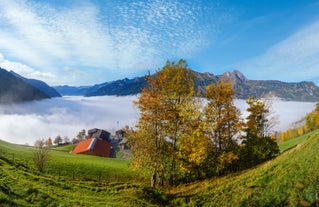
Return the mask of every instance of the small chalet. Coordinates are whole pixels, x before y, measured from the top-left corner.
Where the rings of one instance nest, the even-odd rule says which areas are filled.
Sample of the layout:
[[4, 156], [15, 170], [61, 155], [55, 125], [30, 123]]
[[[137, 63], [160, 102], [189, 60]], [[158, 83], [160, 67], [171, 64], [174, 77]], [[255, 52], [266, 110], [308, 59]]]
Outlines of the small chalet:
[[77, 154], [83, 154], [100, 156], [107, 157], [111, 157], [112, 153], [112, 147], [110, 137], [110, 133], [104, 130], [98, 129], [95, 128], [88, 131], [88, 139], [86, 140], [81, 141], [75, 148], [72, 152], [72, 153]]

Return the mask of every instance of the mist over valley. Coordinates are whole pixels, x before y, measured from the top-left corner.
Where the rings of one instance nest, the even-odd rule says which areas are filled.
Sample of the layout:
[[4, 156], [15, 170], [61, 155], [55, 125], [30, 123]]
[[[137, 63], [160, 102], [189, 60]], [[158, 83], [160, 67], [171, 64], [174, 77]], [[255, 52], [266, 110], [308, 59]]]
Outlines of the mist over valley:
[[[138, 99], [138, 95], [132, 96], [101, 96], [95, 97], [67, 96], [55, 98], [9, 105], [0, 105], [0, 138], [6, 141], [19, 144], [26, 144], [33, 145], [36, 139], [41, 139], [54, 138], [59, 135], [64, 138], [66, 136], [71, 139], [76, 136], [79, 131], [83, 129], [87, 130], [95, 127], [108, 130], [113, 134], [117, 130], [127, 125], [134, 127], [138, 117], [138, 110], [133, 106], [133, 101]], [[274, 130], [281, 131], [286, 130], [293, 123], [302, 119], [305, 115], [313, 110], [315, 106], [315, 102], [302, 102], [286, 101], [275, 99], [272, 104], [272, 109], [274, 116], [280, 121]], [[243, 116], [247, 115], [246, 110], [247, 106], [244, 99], [236, 99], [235, 104], [240, 110]]]

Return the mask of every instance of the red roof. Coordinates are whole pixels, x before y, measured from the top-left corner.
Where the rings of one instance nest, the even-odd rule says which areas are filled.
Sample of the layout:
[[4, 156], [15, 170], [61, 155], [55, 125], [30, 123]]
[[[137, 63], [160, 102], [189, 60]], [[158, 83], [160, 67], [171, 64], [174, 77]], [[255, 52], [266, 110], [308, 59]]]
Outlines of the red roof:
[[85, 140], [80, 142], [75, 148], [72, 153], [77, 154], [84, 154], [101, 156], [108, 157], [110, 156], [111, 146], [109, 142], [96, 138], [90, 138], [92, 139]]

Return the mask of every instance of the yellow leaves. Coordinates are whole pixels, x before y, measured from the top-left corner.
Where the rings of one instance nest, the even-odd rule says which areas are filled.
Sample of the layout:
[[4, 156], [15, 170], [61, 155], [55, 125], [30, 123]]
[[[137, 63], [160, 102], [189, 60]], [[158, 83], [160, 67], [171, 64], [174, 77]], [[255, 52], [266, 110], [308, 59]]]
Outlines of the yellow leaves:
[[298, 129], [298, 132], [297, 132], [299, 136], [302, 136], [304, 133], [304, 127], [300, 126]]
[[246, 122], [247, 131], [252, 135], [254, 135], [258, 137], [263, 137], [268, 136], [268, 130], [267, 126], [269, 126], [268, 121], [269, 121], [267, 118], [269, 114], [269, 110], [265, 104], [260, 100], [257, 98], [249, 97], [249, 98], [246, 102], [249, 106], [247, 110], [247, 111], [251, 113], [247, 117], [247, 124]]
[[219, 156], [217, 160], [218, 160], [218, 169], [222, 171], [222, 170], [228, 166], [234, 161], [239, 159], [239, 157], [232, 152], [222, 152]]

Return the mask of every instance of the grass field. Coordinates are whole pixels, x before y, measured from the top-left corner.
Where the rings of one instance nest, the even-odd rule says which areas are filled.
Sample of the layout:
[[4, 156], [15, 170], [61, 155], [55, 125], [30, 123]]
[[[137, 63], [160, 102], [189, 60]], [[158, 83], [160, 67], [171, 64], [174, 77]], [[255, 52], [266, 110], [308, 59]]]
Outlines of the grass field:
[[[101, 158], [81, 155], [75, 155], [68, 153], [72, 146], [59, 147], [51, 150], [51, 159], [45, 174], [40, 174], [25, 164], [28, 159], [32, 159], [33, 148], [15, 145], [0, 141], [1, 156], [6, 155], [0, 159], [0, 206], [314, 206], [319, 204], [318, 196], [319, 188], [319, 157], [317, 153], [319, 146], [319, 131], [315, 131], [309, 134], [286, 143], [280, 143], [280, 149], [284, 152], [276, 158], [251, 169], [221, 177], [160, 190], [152, 189], [145, 184], [148, 179], [144, 172], [136, 172], [128, 167], [128, 161], [122, 160]], [[60, 177], [54, 170], [65, 169], [75, 170], [77, 174], [74, 179], [69, 175], [63, 176], [62, 171]], [[101, 170], [106, 174], [100, 175]], [[111, 178], [106, 180], [103, 176]], [[14, 163], [12, 153], [14, 153]]]
[[254, 168], [241, 172], [214, 179], [182, 186], [170, 190], [171, 196], [175, 198], [171, 202], [176, 205], [191, 206], [314, 206], [319, 204], [319, 200], [317, 200], [319, 189], [319, 157], [317, 154], [319, 147], [319, 130], [307, 135], [308, 139], [294, 148], [285, 152], [273, 160], [269, 161]]
[[314, 132], [311, 132], [302, 136], [288, 140], [283, 142], [279, 142], [278, 145], [281, 153], [282, 152], [283, 152], [293, 147], [294, 147], [300, 143], [301, 143], [314, 134], [318, 132], [316, 131], [312, 131]]
[[[141, 183], [147, 182], [146, 177], [148, 177], [148, 171], [136, 171], [129, 167], [129, 160], [123, 160], [108, 158], [93, 156], [71, 154], [70, 152], [73, 148], [72, 144], [67, 146], [53, 147], [49, 153], [49, 161], [46, 168], [45, 173], [51, 175], [58, 176], [61, 178], [80, 180], [89, 180], [115, 182], [119, 181], [124, 182], [129, 182], [133, 181]], [[33, 167], [33, 153], [36, 148], [25, 146], [15, 145], [0, 140], [0, 153], [8, 159], [13, 160], [18, 163], [22, 163], [26, 166]]]

